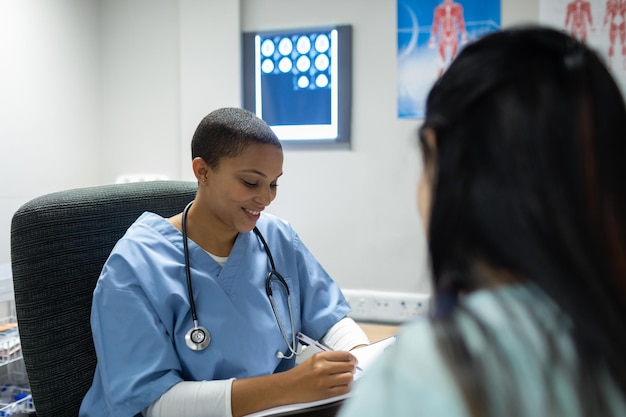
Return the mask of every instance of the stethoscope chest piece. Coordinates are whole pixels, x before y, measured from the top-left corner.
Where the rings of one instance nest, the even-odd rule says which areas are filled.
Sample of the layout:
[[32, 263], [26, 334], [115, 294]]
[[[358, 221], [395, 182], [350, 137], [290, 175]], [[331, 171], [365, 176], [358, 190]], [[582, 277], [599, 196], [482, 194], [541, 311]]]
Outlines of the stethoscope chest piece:
[[210, 343], [211, 339], [210, 334], [208, 330], [202, 326], [194, 326], [186, 333], [185, 338], [186, 345], [192, 350], [196, 351], [200, 351], [206, 349]]

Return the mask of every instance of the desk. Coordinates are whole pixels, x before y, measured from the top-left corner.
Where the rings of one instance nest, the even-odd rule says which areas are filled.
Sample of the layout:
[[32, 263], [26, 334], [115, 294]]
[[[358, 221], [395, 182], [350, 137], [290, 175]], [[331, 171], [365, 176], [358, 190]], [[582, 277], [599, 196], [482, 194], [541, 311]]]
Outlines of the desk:
[[375, 342], [395, 335], [399, 330], [399, 326], [367, 323], [358, 323], [361, 328], [363, 329], [370, 340], [370, 342]]

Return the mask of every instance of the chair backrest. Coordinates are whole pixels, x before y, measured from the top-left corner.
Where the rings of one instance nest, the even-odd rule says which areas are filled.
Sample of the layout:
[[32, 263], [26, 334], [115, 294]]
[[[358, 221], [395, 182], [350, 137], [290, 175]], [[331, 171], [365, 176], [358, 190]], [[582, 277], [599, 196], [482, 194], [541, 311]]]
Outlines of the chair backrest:
[[116, 242], [141, 213], [149, 211], [168, 217], [182, 211], [185, 205], [195, 197], [197, 183], [180, 181], [154, 181], [100, 186], [62, 191], [38, 197], [24, 204], [13, 216], [11, 227], [11, 258], [16, 310], [25, 366], [36, 411], [38, 417], [77, 417], [81, 401], [92, 382], [96, 361], [90, 326], [90, 314], [93, 291], [103, 265]]

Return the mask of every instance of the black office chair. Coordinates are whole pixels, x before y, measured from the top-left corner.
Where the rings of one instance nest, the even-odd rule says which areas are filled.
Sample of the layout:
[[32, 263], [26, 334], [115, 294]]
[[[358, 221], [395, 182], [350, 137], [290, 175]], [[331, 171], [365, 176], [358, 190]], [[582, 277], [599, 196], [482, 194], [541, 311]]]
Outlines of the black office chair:
[[182, 211], [185, 205], [195, 197], [197, 183], [178, 181], [155, 181], [99, 186], [58, 192], [38, 197], [23, 205], [13, 216], [11, 228], [11, 258], [15, 297], [15, 304], [25, 366], [37, 417], [77, 417], [81, 401], [92, 382], [96, 361], [90, 326], [90, 313], [93, 291], [103, 265], [115, 243], [142, 212], [149, 211], [168, 217]]

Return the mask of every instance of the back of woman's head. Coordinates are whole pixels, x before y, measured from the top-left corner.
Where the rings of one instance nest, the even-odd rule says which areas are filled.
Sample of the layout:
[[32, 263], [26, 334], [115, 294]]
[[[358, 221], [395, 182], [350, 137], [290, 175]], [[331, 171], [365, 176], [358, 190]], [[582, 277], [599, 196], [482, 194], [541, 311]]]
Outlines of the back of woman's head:
[[249, 144], [269, 144], [281, 148], [281, 143], [271, 128], [261, 119], [249, 111], [239, 108], [227, 107], [215, 110], [205, 116], [196, 129], [191, 144], [192, 158], [201, 157], [213, 170], [217, 167], [220, 160], [225, 157], [237, 157]]
[[436, 135], [436, 149], [425, 149], [425, 156], [434, 158], [436, 167], [429, 235], [435, 290], [438, 294], [456, 295], [482, 286], [481, 278], [473, 267], [477, 260], [537, 284], [573, 319], [575, 336], [582, 354], [601, 355], [617, 366], [622, 388], [626, 388], [626, 362], [622, 357], [626, 347], [626, 170], [626, 110], [619, 89], [598, 56], [586, 46], [559, 31], [543, 28], [517, 28], [491, 34], [465, 47], [429, 93], [424, 127], [433, 128]]

